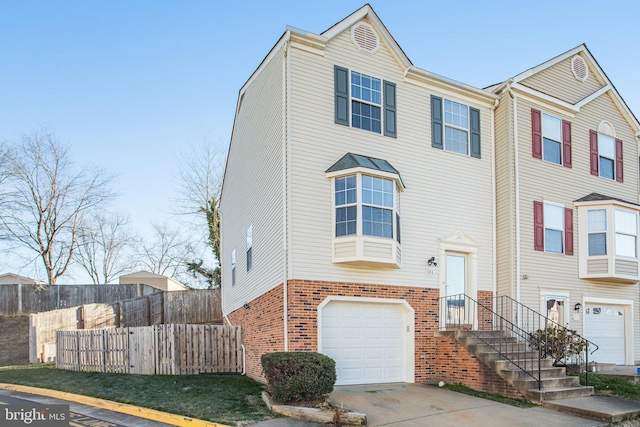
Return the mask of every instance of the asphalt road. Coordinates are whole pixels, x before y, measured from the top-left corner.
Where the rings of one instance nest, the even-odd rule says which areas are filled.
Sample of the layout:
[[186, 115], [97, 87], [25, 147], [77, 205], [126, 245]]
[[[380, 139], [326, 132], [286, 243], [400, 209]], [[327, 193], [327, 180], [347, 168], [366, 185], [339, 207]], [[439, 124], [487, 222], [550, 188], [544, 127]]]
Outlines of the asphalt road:
[[0, 390], [0, 405], [15, 404], [27, 405], [35, 403], [38, 404], [68, 404], [70, 408], [70, 412], [69, 427], [161, 427], [170, 426], [170, 424], [163, 423], [107, 410], [53, 398], [12, 391], [6, 390]]

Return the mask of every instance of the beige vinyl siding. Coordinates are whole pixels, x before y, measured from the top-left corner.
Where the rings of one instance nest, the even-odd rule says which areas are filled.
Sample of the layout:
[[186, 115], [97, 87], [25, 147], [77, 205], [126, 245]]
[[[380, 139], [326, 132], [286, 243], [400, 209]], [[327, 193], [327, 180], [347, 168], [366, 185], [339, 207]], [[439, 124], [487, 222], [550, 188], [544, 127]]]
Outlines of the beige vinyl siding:
[[512, 102], [509, 95], [505, 94], [501, 98], [498, 106], [495, 111], [496, 154], [496, 213], [497, 235], [496, 247], [497, 257], [497, 295], [515, 296], [516, 265], [514, 206], [515, 196], [515, 180], [512, 126], [510, 122], [512, 106]]
[[[583, 82], [576, 79], [573, 74], [571, 68], [571, 64], [572, 56], [519, 82], [524, 85], [572, 104], [576, 103], [587, 97], [604, 86], [596, 78], [596, 71], [591, 67], [589, 67], [589, 75], [586, 81]], [[585, 60], [589, 65], [589, 60]]]
[[[478, 242], [478, 290], [492, 290], [492, 216], [490, 111], [487, 105], [470, 104], [481, 109], [482, 160], [431, 148], [430, 95], [434, 94], [469, 104], [466, 100], [403, 81], [403, 70], [385, 45], [374, 55], [356, 50], [347, 31], [328, 42], [324, 57], [296, 49], [291, 50], [291, 218], [290, 237], [292, 258], [289, 275], [293, 279], [317, 280], [431, 287], [439, 287], [439, 273], [437, 267], [434, 275], [426, 275], [427, 261], [432, 255], [438, 257], [438, 240], [461, 230]], [[402, 268], [360, 267], [331, 263], [333, 229], [332, 214], [333, 188], [324, 171], [348, 152], [385, 159], [399, 171], [407, 188], [401, 195], [402, 251]], [[334, 64], [393, 82], [397, 85], [397, 138], [334, 124]]]
[[[283, 128], [282, 111], [283, 103], [282, 70], [284, 54], [280, 51], [247, 88], [236, 119], [230, 148], [221, 204], [221, 217], [222, 299], [224, 312], [228, 313], [284, 282], [282, 178], [282, 154]], [[246, 266], [246, 230], [253, 225], [253, 269], [248, 273]], [[236, 285], [231, 286], [231, 252], [236, 247]]]
[[[633, 133], [613, 103], [609, 95], [603, 95], [583, 107], [574, 118], [554, 114], [572, 123], [572, 169], [533, 158], [531, 154], [531, 108], [541, 109], [539, 105], [534, 105], [518, 97], [518, 108], [520, 164], [521, 263], [522, 274], [529, 277], [521, 283], [521, 302], [535, 309], [540, 309], [540, 291], [570, 292], [570, 327], [582, 331], [583, 312], [577, 321], [573, 319], [573, 305], [585, 297], [633, 300], [637, 325], [640, 289], [638, 284], [604, 283], [593, 280], [582, 280], [578, 278], [578, 249], [580, 230], [578, 226], [578, 213], [572, 204], [576, 200], [594, 192], [634, 202], [637, 198], [638, 178], [638, 150]], [[570, 256], [534, 250], [533, 200], [558, 203], [567, 208], [574, 208], [574, 255]], [[589, 129], [596, 129], [603, 119], [613, 124], [618, 138], [624, 140], [624, 184], [590, 174], [589, 143]], [[635, 358], [640, 360], [640, 333], [635, 328]]]

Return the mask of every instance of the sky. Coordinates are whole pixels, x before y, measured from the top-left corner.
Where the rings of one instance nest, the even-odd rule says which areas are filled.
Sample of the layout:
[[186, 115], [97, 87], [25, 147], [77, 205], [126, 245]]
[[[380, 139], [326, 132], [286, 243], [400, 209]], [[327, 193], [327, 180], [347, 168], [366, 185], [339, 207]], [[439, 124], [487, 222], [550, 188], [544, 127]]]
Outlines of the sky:
[[[205, 135], [226, 150], [231, 134], [238, 91], [289, 26], [319, 34], [364, 5], [363, 1], [343, 0], [306, 1], [134, 0], [0, 0], [0, 140], [12, 141], [43, 127], [53, 131], [61, 141], [70, 144], [74, 161], [80, 165], [101, 167], [117, 175], [113, 187], [119, 196], [109, 209], [128, 214], [133, 227], [144, 235], [150, 232], [152, 222], [180, 222], [172, 212], [177, 193], [178, 160]], [[500, 82], [575, 47], [584, 42], [635, 115], [640, 118], [640, 86], [638, 82], [640, 34], [637, 23], [640, 2], [634, 1], [478, 1], [380, 0], [369, 3], [415, 66], [479, 88]], [[32, 267], [21, 266], [7, 254], [0, 253], [0, 274], [10, 271], [25, 275], [36, 274]], [[85, 282], [80, 273], [66, 278], [69, 283]]]

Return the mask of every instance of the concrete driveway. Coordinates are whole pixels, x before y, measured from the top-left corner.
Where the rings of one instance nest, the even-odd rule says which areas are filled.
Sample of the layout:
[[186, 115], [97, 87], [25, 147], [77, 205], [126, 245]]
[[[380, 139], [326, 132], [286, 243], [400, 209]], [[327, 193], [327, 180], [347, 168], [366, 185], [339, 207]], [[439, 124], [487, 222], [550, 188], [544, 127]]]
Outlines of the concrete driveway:
[[437, 427], [442, 426], [470, 427], [525, 426], [596, 426], [607, 425], [605, 423], [574, 416], [543, 407], [521, 408], [430, 386], [405, 383], [364, 386], [342, 386], [336, 387], [330, 397], [336, 403], [367, 414], [368, 426], [392, 426], [396, 427], [423, 426]]

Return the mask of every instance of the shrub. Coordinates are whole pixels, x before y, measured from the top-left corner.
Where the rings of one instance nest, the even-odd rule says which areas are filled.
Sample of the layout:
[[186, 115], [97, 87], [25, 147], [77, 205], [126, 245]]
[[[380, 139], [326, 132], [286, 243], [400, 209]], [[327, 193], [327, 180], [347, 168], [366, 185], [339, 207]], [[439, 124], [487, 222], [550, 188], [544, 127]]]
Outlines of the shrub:
[[540, 351], [543, 358], [550, 358], [554, 360], [554, 366], [566, 365], [572, 356], [580, 355], [586, 349], [586, 343], [584, 339], [573, 330], [563, 328], [549, 327], [545, 329], [540, 329], [530, 335], [530, 344], [532, 349]]
[[282, 404], [319, 402], [323, 400], [332, 392], [336, 380], [335, 361], [329, 357], [315, 352], [279, 352], [264, 354], [261, 359], [262, 368], [267, 382], [268, 390], [274, 401]]

